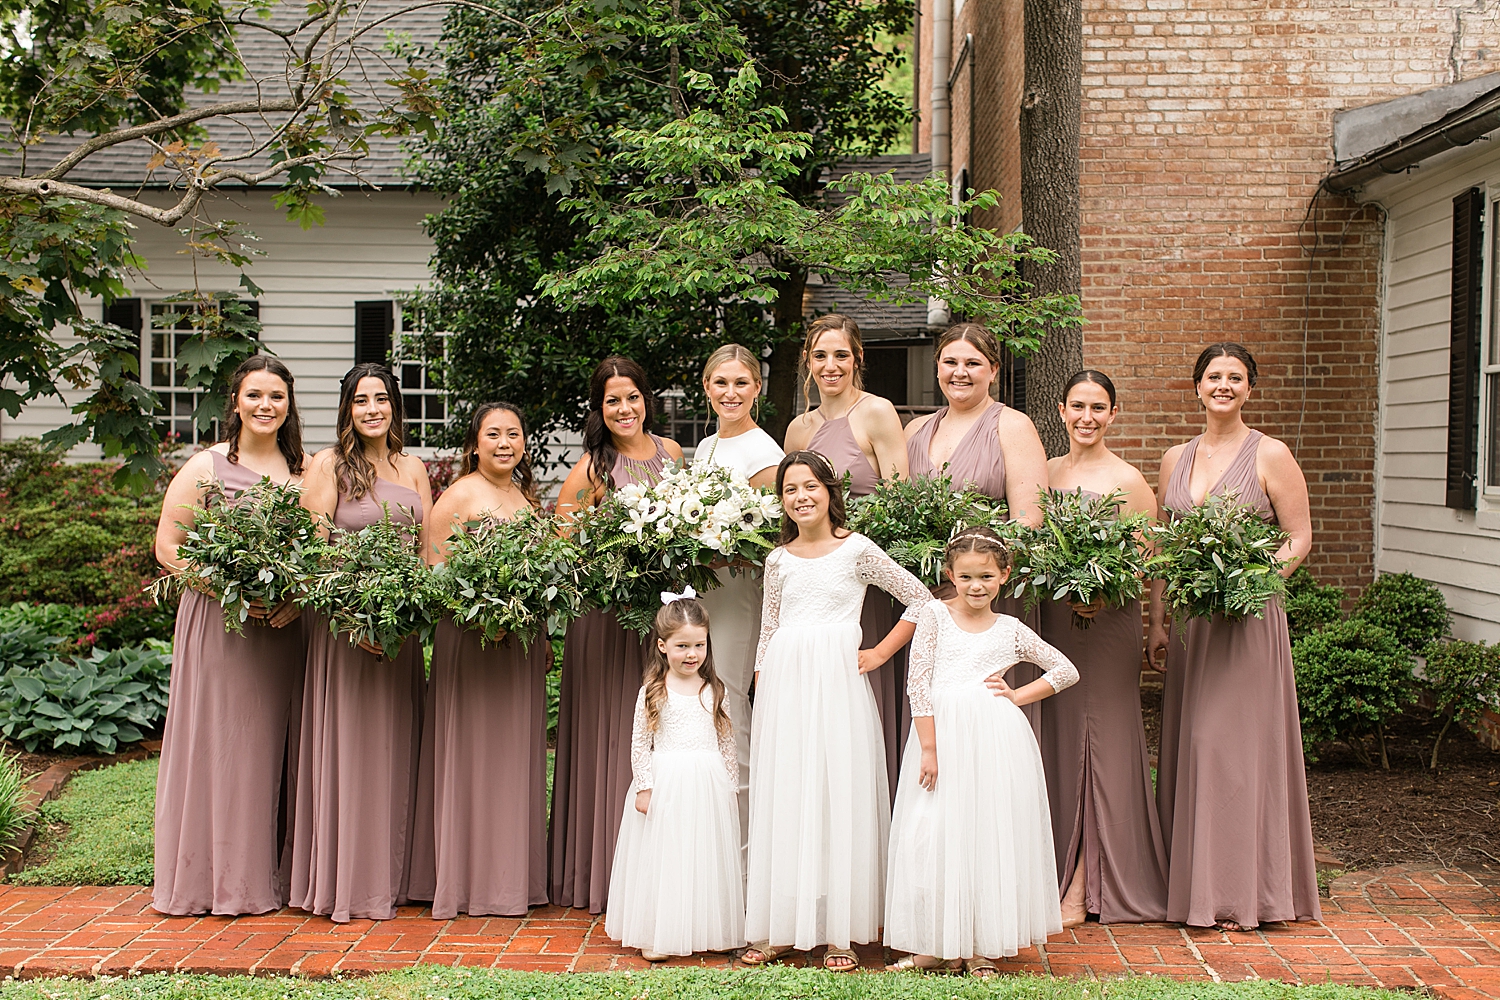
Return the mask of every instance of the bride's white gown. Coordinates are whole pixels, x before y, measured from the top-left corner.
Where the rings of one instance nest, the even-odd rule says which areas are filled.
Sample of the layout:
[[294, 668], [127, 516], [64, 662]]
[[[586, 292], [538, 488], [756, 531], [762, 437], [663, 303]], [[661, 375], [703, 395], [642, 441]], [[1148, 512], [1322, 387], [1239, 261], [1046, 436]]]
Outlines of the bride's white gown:
[[911, 654], [908, 687], [913, 717], [930, 716], [934, 719], [938, 767], [935, 789], [928, 792], [919, 783], [921, 748], [914, 726], [904, 755], [891, 833], [885, 941], [893, 949], [946, 959], [1009, 956], [1062, 930], [1050, 814], [1042, 761], [1033, 732], [1021, 709], [987, 689], [983, 680], [1022, 661], [1040, 665], [1055, 692], [1078, 682], [1078, 672], [1068, 658], [1015, 618], [1003, 614], [983, 633], [970, 633], [958, 627], [945, 603], [935, 600], [920, 609]]
[[767, 558], [761, 633], [755, 666], [759, 674], [752, 730], [746, 938], [806, 950], [824, 944], [839, 948], [876, 941], [884, 910], [883, 891], [890, 807], [883, 738], [873, 690], [856, 665], [861, 638], [860, 617], [867, 585], [876, 585], [910, 607], [909, 620], [932, 598], [928, 589], [866, 537], [853, 533], [835, 551], [811, 560], [779, 548]]

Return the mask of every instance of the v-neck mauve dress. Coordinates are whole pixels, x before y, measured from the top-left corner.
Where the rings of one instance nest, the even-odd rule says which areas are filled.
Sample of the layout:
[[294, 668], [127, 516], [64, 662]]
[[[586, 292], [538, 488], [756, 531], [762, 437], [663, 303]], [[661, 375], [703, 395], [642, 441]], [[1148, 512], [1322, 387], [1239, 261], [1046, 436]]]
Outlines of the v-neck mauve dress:
[[[908, 649], [902, 646], [886, 663], [868, 673], [881, 722], [886, 758], [890, 795], [893, 800], [900, 772], [900, 759], [910, 725], [910, 713], [906, 689]], [[826, 456], [838, 477], [850, 475], [850, 497], [860, 497], [872, 493], [879, 484], [880, 476], [860, 447], [849, 423], [849, 415], [869, 397], [863, 395], [844, 416], [824, 421], [809, 440], [808, 449]], [[905, 611], [887, 592], [871, 587], [865, 594], [861, 621], [862, 633], [861, 648], [872, 648], [884, 639]]]
[[[619, 625], [612, 610], [602, 608], [577, 619], [568, 630], [563, 657], [551, 817], [548, 837], [549, 893], [552, 904], [602, 912], [608, 899], [610, 875], [626, 796], [632, 781], [630, 756], [635, 705], [644, 661], [644, 637]], [[614, 486], [657, 480], [670, 457], [661, 438], [653, 436], [657, 450], [651, 459], [641, 462], [619, 455], [612, 470]]]
[[1086, 908], [1104, 923], [1162, 921], [1166, 914], [1166, 854], [1155, 805], [1139, 695], [1143, 650], [1141, 604], [1139, 600], [1100, 610], [1087, 630], [1074, 627], [1072, 609], [1063, 601], [1044, 601], [1040, 608], [1042, 638], [1079, 666], [1079, 682], [1042, 702], [1041, 752], [1046, 775], [1060, 890], [1070, 885], [1081, 851], [1085, 874]]
[[[1005, 458], [998, 438], [997, 420], [1007, 405], [997, 401], [991, 403], [955, 446], [947, 462], [940, 468], [935, 466], [930, 456], [931, 442], [941, 422], [949, 413], [950, 407], [942, 407], [907, 442], [909, 467], [912, 478], [950, 476], [954, 490], [966, 488], [983, 494], [996, 501], [1007, 502]], [[1026, 614], [1023, 599], [1002, 596], [992, 605], [995, 611], [1016, 617], [1035, 631], [1041, 630], [1037, 613]], [[1041, 677], [1043, 671], [1036, 665], [1022, 660], [1009, 671], [1007, 682], [1013, 687], [1019, 687]], [[1022, 708], [1035, 733], [1040, 736], [1043, 703], [1035, 702]], [[951, 595], [951, 585], [945, 582], [934, 592], [940, 596]]]
[[[392, 660], [382, 660], [350, 643], [346, 634], [333, 635], [324, 617], [307, 612], [308, 650], [301, 720], [300, 764], [297, 773], [297, 822], [293, 842], [290, 905], [343, 922], [354, 918], [389, 919], [407, 899], [418, 758], [425, 686], [422, 645], [410, 638]], [[387, 503], [393, 520], [408, 521], [408, 510], [419, 525], [423, 513], [417, 492], [377, 477], [371, 492], [358, 499], [340, 495], [332, 521], [336, 530], [355, 531], [381, 520]]]
[[[287, 897], [280, 873], [282, 842], [277, 830], [288, 738], [295, 749], [296, 724], [291, 714], [302, 678], [305, 642], [301, 619], [280, 629], [251, 619], [239, 635], [225, 632], [223, 607], [213, 598], [189, 589], [181, 599], [175, 624], [173, 665], [156, 793], [154, 909], [166, 914], [255, 914], [281, 909]], [[213, 451], [214, 475], [230, 493], [254, 486], [263, 477]]]
[[[1271, 921], [1320, 919], [1320, 913], [1298, 709], [1286, 617], [1280, 602], [1272, 602], [1261, 617], [1189, 619], [1182, 642], [1175, 639], [1167, 660], [1157, 798], [1169, 861], [1167, 919], [1207, 927], [1221, 920], [1251, 926]], [[1262, 434], [1253, 430], [1211, 494], [1232, 494], [1273, 521], [1276, 514], [1256, 475], [1256, 453]], [[1187, 444], [1164, 491], [1165, 507], [1184, 511], [1194, 506], [1189, 480], [1201, 435]]]

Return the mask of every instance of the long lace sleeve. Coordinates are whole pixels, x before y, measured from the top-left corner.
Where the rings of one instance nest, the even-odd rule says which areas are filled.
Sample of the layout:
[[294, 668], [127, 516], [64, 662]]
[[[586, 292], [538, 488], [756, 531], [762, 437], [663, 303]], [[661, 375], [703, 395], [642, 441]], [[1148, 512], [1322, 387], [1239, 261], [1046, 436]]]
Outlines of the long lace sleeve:
[[913, 718], [933, 715], [931, 701], [931, 682], [937, 654], [939, 623], [938, 613], [934, 605], [941, 602], [931, 601], [921, 607], [916, 630], [910, 649], [907, 688]]
[[647, 730], [645, 700], [645, 691], [643, 687], [638, 694], [634, 716], [631, 750], [631, 766], [635, 789], [639, 791], [651, 789], [653, 785], [652, 760], [652, 735]]
[[1046, 671], [1042, 676], [1053, 688], [1055, 693], [1075, 684], [1079, 678], [1078, 672], [1071, 660], [1054, 647], [1046, 642], [1025, 624], [1017, 621], [1015, 627], [1015, 653], [1017, 661], [1031, 662], [1041, 667]]
[[856, 559], [857, 572], [862, 583], [876, 586], [907, 607], [902, 620], [915, 622], [922, 607], [932, 599], [931, 591], [915, 576], [895, 562], [884, 550], [864, 536], [858, 536], [862, 547]]
[[756, 653], [754, 668], [755, 674], [762, 670], [764, 656], [770, 640], [779, 626], [782, 590], [781, 565], [781, 549], [776, 549], [766, 558], [763, 585], [763, 597], [762, 620]]
[[729, 779], [731, 788], [738, 792], [740, 785], [740, 768], [738, 759], [736, 738], [727, 701], [723, 707], [726, 715], [730, 717], [731, 724], [722, 731], [717, 732], [717, 742], [720, 755], [724, 763]]

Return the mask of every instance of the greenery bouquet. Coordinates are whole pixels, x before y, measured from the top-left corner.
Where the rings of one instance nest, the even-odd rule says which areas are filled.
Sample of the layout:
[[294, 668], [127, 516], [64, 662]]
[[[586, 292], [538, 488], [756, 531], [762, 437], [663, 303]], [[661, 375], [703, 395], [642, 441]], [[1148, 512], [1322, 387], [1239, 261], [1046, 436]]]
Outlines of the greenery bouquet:
[[388, 506], [383, 519], [356, 531], [335, 533], [323, 571], [313, 580], [306, 603], [328, 618], [331, 632], [346, 635], [353, 646], [363, 642], [380, 649], [386, 658], [394, 658], [408, 637], [415, 635], [425, 642], [434, 628], [436, 607], [430, 571], [418, 553], [418, 532], [410, 526], [393, 522]]
[[770, 491], [751, 487], [743, 475], [720, 466], [680, 467], [669, 464], [656, 484], [631, 483], [612, 491], [598, 507], [580, 512], [576, 520], [578, 542], [589, 552], [588, 591], [593, 603], [614, 609], [621, 624], [643, 634], [651, 628], [663, 591], [680, 589], [684, 583], [701, 592], [719, 585], [713, 567], [727, 563], [740, 566], [760, 564], [775, 545], [781, 513], [780, 503]]
[[178, 553], [189, 563], [180, 573], [165, 575], [152, 583], [147, 590], [160, 604], [186, 587], [210, 594], [222, 604], [226, 630], [241, 634], [254, 603], [270, 609], [289, 599], [300, 599], [321, 567], [328, 548], [311, 514], [300, 504], [301, 488], [294, 485], [279, 485], [264, 477], [258, 484], [229, 496], [220, 482], [210, 483], [192, 524], [181, 524], [187, 536]]
[[467, 523], [449, 539], [447, 560], [433, 572], [432, 585], [436, 606], [452, 614], [459, 625], [480, 632], [483, 643], [495, 642], [505, 635], [516, 635], [527, 647], [537, 635], [556, 634], [582, 614], [586, 606], [582, 555], [572, 537], [559, 537], [559, 522], [554, 516], [524, 508], [511, 519], [488, 518]]
[[1262, 618], [1267, 602], [1285, 593], [1286, 583], [1279, 573], [1281, 562], [1275, 555], [1288, 536], [1284, 530], [1264, 519], [1256, 509], [1238, 503], [1233, 494], [1207, 497], [1202, 504], [1184, 511], [1172, 512], [1173, 518], [1152, 531], [1158, 543], [1159, 559], [1155, 575], [1164, 581], [1164, 599], [1174, 612], [1189, 618], [1208, 618], [1218, 614], [1235, 621], [1251, 614]]
[[[1015, 561], [1013, 596], [1026, 596], [1028, 608], [1035, 607], [1042, 599], [1063, 600], [1087, 605], [1102, 600], [1107, 607], [1119, 607], [1140, 597], [1144, 578], [1156, 562], [1148, 553], [1143, 533], [1152, 518], [1142, 513], [1122, 514], [1124, 495], [1119, 489], [1097, 498], [1075, 491], [1042, 491], [1038, 502], [1044, 518], [1042, 527], [1028, 533], [1023, 555]], [[1088, 629], [1092, 619], [1073, 613], [1073, 627]]]
[[882, 480], [872, 493], [849, 501], [849, 528], [865, 535], [931, 588], [943, 582], [942, 567], [944, 551], [954, 532], [975, 525], [988, 525], [1009, 541], [1019, 540], [1019, 526], [1008, 521], [1004, 505], [974, 491], [953, 491], [950, 476]]

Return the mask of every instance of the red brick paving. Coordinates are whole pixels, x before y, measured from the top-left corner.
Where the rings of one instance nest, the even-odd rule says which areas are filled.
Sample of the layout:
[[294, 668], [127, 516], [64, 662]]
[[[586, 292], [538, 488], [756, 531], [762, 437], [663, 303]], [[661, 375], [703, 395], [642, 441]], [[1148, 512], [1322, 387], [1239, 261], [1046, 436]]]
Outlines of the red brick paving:
[[[319, 975], [384, 971], [423, 963], [550, 971], [596, 971], [646, 967], [637, 954], [619, 948], [604, 936], [602, 917], [555, 907], [537, 908], [525, 918], [462, 918], [437, 923], [420, 907], [406, 907], [391, 921], [356, 920], [342, 925], [295, 911], [252, 917], [168, 918], [149, 910], [149, 893], [140, 887], [0, 887], [0, 971], [26, 977], [163, 971]], [[1345, 876], [1334, 882], [1321, 924], [1272, 924], [1251, 933], [1230, 933], [1168, 925], [1084, 925], [1002, 964], [1004, 970], [1099, 978], [1134, 973], [1223, 982], [1254, 978], [1430, 989], [1447, 1000], [1500, 1000], [1500, 875], [1402, 867]], [[727, 956], [707, 954], [669, 964], [727, 965]], [[883, 961], [880, 947], [859, 948], [867, 966]]]

